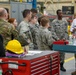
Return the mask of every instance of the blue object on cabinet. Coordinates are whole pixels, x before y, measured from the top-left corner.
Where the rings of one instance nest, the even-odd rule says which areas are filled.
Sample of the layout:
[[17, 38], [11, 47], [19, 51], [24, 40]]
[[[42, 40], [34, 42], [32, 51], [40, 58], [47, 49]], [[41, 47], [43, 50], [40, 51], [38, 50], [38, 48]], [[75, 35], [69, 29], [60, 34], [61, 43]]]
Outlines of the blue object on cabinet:
[[53, 50], [58, 51], [71, 53], [76, 53], [76, 46], [74, 45], [61, 45], [53, 44]]

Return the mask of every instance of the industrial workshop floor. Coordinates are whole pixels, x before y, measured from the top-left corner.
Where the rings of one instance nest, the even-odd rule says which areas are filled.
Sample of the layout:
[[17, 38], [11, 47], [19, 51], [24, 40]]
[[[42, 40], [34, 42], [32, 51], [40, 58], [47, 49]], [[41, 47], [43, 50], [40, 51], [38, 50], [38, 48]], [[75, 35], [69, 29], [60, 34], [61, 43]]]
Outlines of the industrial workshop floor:
[[71, 75], [71, 73], [75, 71], [75, 63], [74, 54], [72, 54], [66, 53], [65, 60], [64, 68], [65, 67], [66, 68], [66, 72], [64, 72], [60, 71], [60, 75]]

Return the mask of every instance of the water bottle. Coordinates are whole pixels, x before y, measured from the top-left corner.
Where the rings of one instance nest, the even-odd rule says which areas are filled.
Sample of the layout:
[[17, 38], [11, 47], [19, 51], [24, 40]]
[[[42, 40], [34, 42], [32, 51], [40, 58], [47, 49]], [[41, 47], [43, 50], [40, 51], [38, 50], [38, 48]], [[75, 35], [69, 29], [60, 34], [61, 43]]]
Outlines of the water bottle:
[[74, 41], [73, 45], [76, 45], [76, 36], [73, 37], [73, 43]]
[[73, 43], [73, 39], [72, 35], [69, 35], [69, 44], [72, 45]]

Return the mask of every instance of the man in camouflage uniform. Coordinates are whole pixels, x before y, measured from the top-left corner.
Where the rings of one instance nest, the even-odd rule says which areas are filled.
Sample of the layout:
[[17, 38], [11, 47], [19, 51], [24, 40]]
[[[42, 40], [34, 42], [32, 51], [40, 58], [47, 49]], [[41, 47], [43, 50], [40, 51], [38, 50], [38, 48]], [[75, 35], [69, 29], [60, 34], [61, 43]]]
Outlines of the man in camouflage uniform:
[[32, 35], [31, 35], [29, 22], [31, 19], [32, 14], [30, 10], [26, 9], [27, 10], [24, 10], [22, 14], [23, 14], [23, 16], [24, 20], [20, 23], [18, 27], [19, 35], [23, 37], [25, 40], [27, 46], [28, 44], [30, 49], [32, 49], [33, 45], [32, 44]]
[[36, 15], [32, 15], [32, 17], [29, 23], [30, 25], [30, 30], [32, 35], [34, 48], [36, 51], [38, 49], [36, 41], [36, 36], [39, 29], [40, 28], [36, 25], [37, 21], [37, 16]]
[[7, 44], [8, 42], [9, 41], [13, 39], [19, 40], [18, 41], [22, 44], [20, 45], [24, 45], [24, 39], [23, 38], [19, 36], [19, 34], [17, 30], [13, 28], [13, 24], [12, 26], [11, 24], [7, 22], [8, 15], [6, 10], [4, 8], [0, 8], [0, 33], [2, 36], [4, 41], [3, 45], [4, 43], [4, 48]]
[[[32, 8], [31, 10], [32, 14], [33, 15], [34, 15], [38, 18], [39, 17], [38, 14], [37, 9]], [[38, 20], [35, 26], [35, 27], [39, 28], [39, 25]]]
[[[57, 18], [54, 20], [53, 21], [51, 27], [52, 25], [52, 32], [54, 35], [54, 37], [55, 35], [57, 39], [62, 40], [67, 40], [68, 38], [67, 26], [68, 24], [66, 20], [67, 19], [62, 18], [62, 12], [59, 8], [59, 10], [57, 10]], [[65, 53], [61, 52], [60, 53], [60, 69], [65, 72], [66, 70], [63, 66], [65, 57]]]
[[40, 50], [51, 50], [51, 46], [54, 40], [52, 37], [52, 35], [50, 31], [48, 30], [49, 24], [49, 19], [47, 17], [43, 17], [41, 20], [41, 25], [43, 25], [39, 27], [39, 30], [36, 36], [37, 43], [39, 51]]

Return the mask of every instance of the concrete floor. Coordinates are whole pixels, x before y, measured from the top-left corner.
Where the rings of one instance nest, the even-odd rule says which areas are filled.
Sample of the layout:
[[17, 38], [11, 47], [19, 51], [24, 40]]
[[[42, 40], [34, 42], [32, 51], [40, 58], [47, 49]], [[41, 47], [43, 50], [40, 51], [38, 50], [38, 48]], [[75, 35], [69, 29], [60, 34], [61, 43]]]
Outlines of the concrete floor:
[[[64, 67], [66, 68], [66, 72], [64, 72], [60, 71], [60, 75], [71, 75], [71, 73], [75, 71], [75, 59], [71, 59], [73, 60], [70, 60], [66, 62], [65, 61]], [[65, 58], [66, 60], [74, 56], [74, 54], [66, 54]]]

